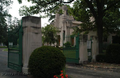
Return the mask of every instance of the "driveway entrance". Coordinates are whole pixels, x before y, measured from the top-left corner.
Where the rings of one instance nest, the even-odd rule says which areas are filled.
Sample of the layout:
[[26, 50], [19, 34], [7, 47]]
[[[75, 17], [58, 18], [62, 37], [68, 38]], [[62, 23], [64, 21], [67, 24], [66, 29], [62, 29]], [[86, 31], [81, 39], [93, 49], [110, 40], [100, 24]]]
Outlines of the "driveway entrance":
[[3, 52], [3, 48], [0, 48], [0, 78], [28, 78], [27, 75], [24, 74], [16, 71], [9, 68], [8, 67], [7, 65], [8, 61], [8, 52], [4, 51]]

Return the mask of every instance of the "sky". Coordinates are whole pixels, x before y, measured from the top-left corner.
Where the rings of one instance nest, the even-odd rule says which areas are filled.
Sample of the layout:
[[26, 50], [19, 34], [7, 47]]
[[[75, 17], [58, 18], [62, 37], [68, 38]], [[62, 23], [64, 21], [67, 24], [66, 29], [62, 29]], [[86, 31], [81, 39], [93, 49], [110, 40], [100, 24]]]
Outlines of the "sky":
[[[16, 17], [20, 20], [23, 16], [20, 16], [19, 13], [19, 8], [24, 5], [28, 6], [28, 7], [33, 4], [26, 1], [28, 0], [21, 0], [23, 1], [22, 4], [19, 4], [17, 0], [12, 0], [13, 2], [13, 4], [11, 4], [11, 8], [9, 9], [9, 13], [13, 16], [11, 17]], [[45, 24], [49, 24], [48, 19], [49, 18], [41, 18], [41, 26], [43, 27], [47, 25]], [[39, 15], [35, 15], [33, 16], [38, 16], [39, 18]]]

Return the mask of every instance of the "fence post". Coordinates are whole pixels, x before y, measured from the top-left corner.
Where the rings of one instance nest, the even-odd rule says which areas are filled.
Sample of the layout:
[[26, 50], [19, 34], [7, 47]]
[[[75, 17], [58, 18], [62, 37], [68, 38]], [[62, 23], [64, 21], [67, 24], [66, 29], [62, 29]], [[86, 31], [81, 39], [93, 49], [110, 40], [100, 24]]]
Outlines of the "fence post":
[[87, 41], [87, 45], [88, 57], [88, 61], [91, 62], [92, 58], [92, 39], [91, 37], [89, 41]]
[[[80, 61], [79, 54], [79, 46], [80, 42], [79, 35], [77, 35], [76, 40], [76, 59], [77, 57]], [[78, 62], [79, 64], [79, 61]]]

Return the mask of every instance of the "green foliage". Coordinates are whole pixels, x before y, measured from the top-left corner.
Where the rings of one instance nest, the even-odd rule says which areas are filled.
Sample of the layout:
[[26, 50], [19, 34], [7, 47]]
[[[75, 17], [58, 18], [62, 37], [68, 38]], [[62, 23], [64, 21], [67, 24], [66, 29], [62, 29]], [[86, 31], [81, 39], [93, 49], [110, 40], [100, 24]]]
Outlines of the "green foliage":
[[63, 47], [56, 46], [56, 48], [61, 49], [59, 50], [63, 51]]
[[29, 70], [30, 74], [34, 76], [34, 77], [45, 78], [53, 78], [54, 75], [59, 75], [61, 70], [65, 67], [66, 59], [62, 52], [57, 48], [49, 46], [42, 46], [42, 47], [35, 49], [31, 55], [29, 59], [29, 65], [28, 63], [29, 67]]
[[8, 52], [8, 48], [7, 48], [2, 51], [4, 51]]
[[57, 34], [58, 30], [56, 29], [57, 28], [51, 25], [47, 25], [47, 26], [42, 28], [42, 30], [43, 38], [42, 36], [43, 41], [42, 39], [44, 45], [44, 43], [49, 43], [51, 46], [52, 42], [54, 44], [56, 41], [57, 43]]
[[60, 50], [63, 50], [63, 47], [59, 47]]
[[109, 35], [109, 33], [117, 33], [119, 36], [120, 32], [120, 28], [119, 30], [120, 24], [120, 14], [119, 16], [120, 12], [118, 4], [119, 6], [120, 4], [120, 0], [78, 0], [74, 2], [74, 4], [69, 13], [71, 13], [75, 19], [82, 22], [81, 26], [80, 24], [81, 28], [76, 28], [74, 32], [77, 33], [81, 33], [82, 31], [86, 31], [93, 30], [97, 31], [99, 44], [99, 52], [101, 53], [102, 51], [103, 37], [105, 37]]
[[111, 63], [119, 63], [120, 65], [120, 44], [112, 44], [108, 46], [106, 53], [106, 62]]
[[[82, 28], [78, 30], [80, 31], [83, 31], [96, 30], [98, 35], [99, 47], [99, 52], [102, 52], [103, 36], [103, 32], [105, 32], [104, 36], [105, 35], [108, 34], [107, 30], [110, 30], [109, 33], [111, 30], [115, 32], [117, 29], [118, 33], [117, 31], [118, 35], [120, 33], [119, 28], [118, 28], [120, 24], [119, 23], [120, 21], [119, 16], [116, 15], [119, 14], [120, 14], [119, 8], [120, 2], [120, 0], [76, 0], [73, 7], [72, 11], [70, 11], [75, 19], [84, 22], [81, 25]], [[65, 3], [69, 3], [75, 0], [66, 0], [69, 2], [64, 2], [64, 0], [27, 0], [30, 1], [34, 4], [36, 4], [30, 7], [29, 7], [31, 15], [32, 14], [37, 14], [43, 12], [45, 12], [47, 16], [54, 16], [54, 15], [58, 10], [59, 6], [65, 5], [63, 4]], [[93, 17], [93, 20], [91, 21], [90, 17]], [[19, 2], [23, 0], [18, 0]], [[115, 12], [116, 14], [112, 14]], [[107, 23], [110, 22], [112, 23]], [[110, 16], [110, 20], [109, 18]], [[112, 22], [111, 20], [112, 18]], [[23, 10], [24, 12], [24, 9]]]
[[119, 43], [120, 45], [120, 36], [112, 36], [112, 42], [115, 43]]
[[22, 6], [19, 10], [20, 17], [21, 16], [30, 16], [31, 13], [29, 8], [26, 6]]
[[[29, 15], [38, 14], [41, 16], [39, 17], [44, 17], [42, 18], [50, 16], [50, 19], [48, 20], [53, 20], [54, 16], [55, 18], [55, 14], [56, 12], [63, 13], [60, 11], [58, 11], [59, 6], [63, 5], [62, 4], [61, 1], [55, 0], [50, 1], [52, 0], [42, 0], [44, 1], [40, 0], [28, 0], [28, 2], [33, 2], [31, 3], [35, 5], [29, 6], [31, 7], [23, 6], [19, 9], [19, 13], [21, 16], [25, 15], [25, 16]], [[23, 0], [18, 0], [19, 3], [23, 2], [21, 1]], [[43, 12], [44, 14], [45, 15], [42, 14]]]
[[105, 12], [105, 16], [103, 18], [104, 30], [104, 32], [103, 36], [105, 37], [109, 35], [109, 33], [117, 33], [115, 34], [119, 35], [120, 30], [119, 32], [120, 28], [119, 30], [120, 24], [120, 12], [119, 8], [112, 8], [110, 9]]
[[[88, 7], [86, 1], [84, 0], [77, 0], [76, 2], [75, 0], [73, 7], [71, 8], [70, 6], [68, 11], [69, 13], [69, 14], [73, 16], [77, 21], [81, 21], [83, 23], [79, 26], [81, 26], [80, 30], [79, 28], [75, 28], [74, 30], [74, 34], [75, 32], [77, 33], [81, 33], [82, 31], [86, 31], [88, 32], [90, 30], [97, 30], [95, 23], [96, 23], [95, 20], [96, 20], [94, 16], [93, 17], [92, 13]], [[109, 35], [109, 33], [113, 33], [114, 32], [119, 33], [120, 18], [120, 13], [119, 8], [110, 7], [112, 8], [105, 11], [105, 15], [103, 17], [103, 25], [104, 29], [103, 30], [103, 37], [105, 37]], [[96, 7], [96, 3], [97, 2], [92, 2], [95, 4], [94, 7]], [[93, 18], [92, 20], [94, 21], [91, 21], [91, 16]], [[106, 9], [105, 7], [102, 9]], [[91, 2], [93, 1], [89, 1]]]
[[63, 12], [61, 8], [58, 12], [58, 14], [62, 15], [63, 13]]
[[104, 54], [100, 54], [96, 56], [96, 61], [99, 62], [105, 62], [106, 60], [106, 55]]
[[10, 17], [9, 19], [9, 23], [8, 27], [9, 25], [8, 32], [8, 36], [9, 42], [13, 42], [13, 45], [17, 45], [18, 41], [19, 43], [18, 37], [19, 39], [19, 34], [20, 24], [20, 20], [19, 20], [15, 17], [12, 22]]
[[7, 48], [7, 46], [0, 46], [0, 48]]
[[63, 46], [67, 47], [71, 47], [71, 43], [69, 42], [67, 42], [63, 44], [65, 45]]
[[[75, 19], [75, 20], [83, 22], [79, 25], [82, 26], [80, 28], [78, 27], [74, 28], [74, 33], [73, 31], [74, 35], [76, 32], [76, 34], [80, 33], [84, 31], [89, 32], [87, 31], [94, 30], [95, 29], [95, 25], [94, 24], [93, 25], [94, 21], [91, 21], [90, 17], [92, 16], [89, 9], [86, 8], [88, 7], [86, 3], [86, 2], [82, 0], [83, 1], [78, 0], [74, 2], [73, 7], [68, 7], [68, 13], [74, 17]], [[84, 4], [84, 5], [83, 6], [83, 4]]]
[[108, 49], [106, 48], [111, 44], [109, 43], [103, 43], [103, 51]]
[[101, 62], [115, 63], [116, 63], [120, 64], [120, 59], [119, 61], [120, 57], [120, 44], [110, 44], [107, 48], [106, 52], [104, 49], [104, 52], [99, 54], [99, 55], [96, 56], [96, 61]]
[[7, 24], [6, 17], [11, 15], [9, 14], [8, 13], [8, 9], [10, 5], [12, 2], [11, 0], [0, 0], [0, 44], [1, 42], [6, 43], [7, 41]]

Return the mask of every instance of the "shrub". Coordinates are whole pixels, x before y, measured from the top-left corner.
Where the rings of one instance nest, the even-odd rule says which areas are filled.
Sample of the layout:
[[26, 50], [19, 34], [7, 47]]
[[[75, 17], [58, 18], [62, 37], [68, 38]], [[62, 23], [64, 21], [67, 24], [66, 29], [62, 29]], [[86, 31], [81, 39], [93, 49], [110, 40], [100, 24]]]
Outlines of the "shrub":
[[55, 75], [57, 75], [61, 73], [60, 71], [65, 67], [66, 59], [65, 57], [59, 49], [54, 47], [48, 46], [42, 46], [42, 47], [35, 49], [31, 55], [29, 59], [29, 65], [28, 63], [29, 69], [30, 74], [34, 76], [34, 77], [45, 78], [51, 78]]
[[106, 50], [107, 48], [110, 44], [111, 43], [103, 43], [103, 50]]
[[63, 44], [65, 45], [63, 46], [67, 47], [71, 47], [71, 43], [69, 42], [67, 42]]
[[120, 44], [112, 44], [108, 46], [106, 53], [106, 62], [111, 63], [120, 63]]
[[63, 50], [63, 47], [57, 47], [58, 49]]
[[105, 62], [106, 60], [106, 55], [104, 54], [100, 54], [96, 56], [96, 61], [99, 62]]

